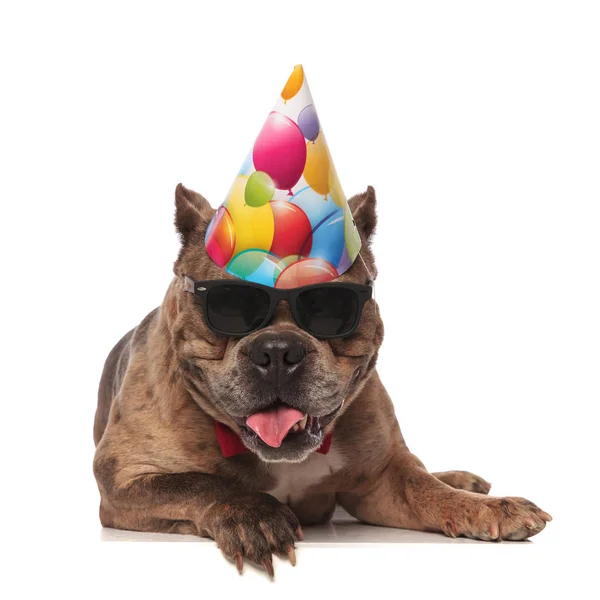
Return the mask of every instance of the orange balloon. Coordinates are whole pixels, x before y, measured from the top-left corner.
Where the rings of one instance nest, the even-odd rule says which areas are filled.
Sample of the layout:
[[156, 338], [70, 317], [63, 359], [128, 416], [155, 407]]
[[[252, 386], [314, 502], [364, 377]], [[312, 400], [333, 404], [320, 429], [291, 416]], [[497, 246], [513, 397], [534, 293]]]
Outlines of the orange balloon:
[[304, 76], [303, 67], [300, 65], [295, 66], [293, 71], [283, 89], [281, 95], [285, 102], [294, 97], [298, 93], [302, 86], [304, 81]]
[[287, 289], [320, 283], [324, 283], [336, 279], [339, 275], [335, 267], [325, 260], [314, 258], [306, 258], [291, 264], [282, 271], [275, 283], [275, 287], [279, 289]]
[[312, 188], [319, 194], [326, 196], [330, 188], [330, 165], [328, 147], [322, 131], [314, 142], [307, 142], [307, 157], [303, 175], [308, 185]]

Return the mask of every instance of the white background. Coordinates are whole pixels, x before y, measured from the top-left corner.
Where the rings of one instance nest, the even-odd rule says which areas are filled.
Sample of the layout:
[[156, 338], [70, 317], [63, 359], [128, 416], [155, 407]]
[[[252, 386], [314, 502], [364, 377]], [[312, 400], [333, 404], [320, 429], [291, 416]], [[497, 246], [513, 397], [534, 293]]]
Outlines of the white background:
[[[469, 595], [522, 597], [543, 592], [592, 596], [591, 560], [598, 508], [597, 404], [600, 400], [599, 177], [600, 152], [599, 13], [595, 2], [282, 2], [142, 3], [2, 3], [0, 10], [0, 158], [2, 294], [2, 541], [12, 554], [0, 586], [11, 589], [6, 597], [205, 597], [234, 590], [278, 597], [339, 594], [390, 587], [389, 596], [407, 598]], [[525, 495], [554, 516], [554, 521], [530, 544], [434, 544], [300, 549], [297, 569], [278, 562], [276, 585], [251, 569], [241, 579], [209, 544], [103, 543], [97, 513], [98, 495], [91, 469], [96, 388], [105, 356], [119, 337], [162, 301], [178, 247], [172, 224], [174, 186], [181, 181], [219, 205], [293, 65], [304, 66], [343, 187], [349, 196], [372, 184], [377, 189], [380, 221], [375, 247], [380, 274], [376, 290], [387, 331], [378, 369], [390, 392], [409, 447], [433, 470], [469, 469], [492, 481], [494, 494]]]

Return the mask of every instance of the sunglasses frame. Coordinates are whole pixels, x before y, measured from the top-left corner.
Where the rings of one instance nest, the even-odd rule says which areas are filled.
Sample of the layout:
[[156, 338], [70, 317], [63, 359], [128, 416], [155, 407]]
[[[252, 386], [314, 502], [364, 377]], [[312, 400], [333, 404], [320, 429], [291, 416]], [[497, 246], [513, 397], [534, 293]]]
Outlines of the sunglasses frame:
[[[340, 282], [329, 282], [288, 289], [279, 289], [243, 280], [233, 280], [223, 279], [215, 280], [195, 281], [188, 276], [184, 276], [184, 289], [198, 297], [202, 300], [205, 321], [210, 329], [216, 333], [230, 337], [244, 337], [265, 327], [272, 318], [279, 302], [283, 300], [287, 301], [295, 321], [299, 327], [318, 339], [332, 339], [348, 337], [355, 331], [360, 322], [365, 303], [373, 297], [373, 281], [369, 281], [366, 285]], [[324, 287], [336, 287], [351, 290], [356, 294], [358, 305], [355, 321], [349, 331], [342, 334], [326, 335], [318, 335], [303, 326], [297, 318], [297, 299], [301, 293], [314, 289], [319, 289]], [[211, 289], [232, 285], [264, 290], [269, 296], [270, 304], [265, 318], [260, 325], [244, 333], [231, 333], [215, 327], [209, 320], [207, 299]]]

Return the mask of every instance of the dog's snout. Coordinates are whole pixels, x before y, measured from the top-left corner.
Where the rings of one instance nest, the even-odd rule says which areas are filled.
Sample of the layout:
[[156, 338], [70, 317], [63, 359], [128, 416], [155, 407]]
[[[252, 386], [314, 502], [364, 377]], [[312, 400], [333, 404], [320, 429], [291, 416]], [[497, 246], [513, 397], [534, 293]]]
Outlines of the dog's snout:
[[280, 334], [268, 333], [261, 334], [252, 342], [249, 352], [249, 356], [253, 364], [258, 366], [261, 374], [279, 385], [285, 384], [297, 369], [298, 365], [304, 360], [306, 353], [305, 349], [299, 336], [291, 332], [278, 333]]

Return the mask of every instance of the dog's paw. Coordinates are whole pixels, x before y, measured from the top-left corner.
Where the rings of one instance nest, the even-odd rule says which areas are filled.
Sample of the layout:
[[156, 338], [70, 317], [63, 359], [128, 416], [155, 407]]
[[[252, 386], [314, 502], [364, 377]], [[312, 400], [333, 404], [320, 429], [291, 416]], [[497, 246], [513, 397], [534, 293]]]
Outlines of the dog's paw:
[[491, 484], [486, 481], [482, 478], [472, 473], [465, 471], [445, 471], [447, 472], [432, 473], [436, 478], [456, 489], [459, 489], [482, 494], [488, 494], [491, 488]]
[[442, 528], [445, 534], [454, 537], [461, 535], [474, 539], [489, 541], [512, 540], [512, 541], [523, 540], [537, 534], [544, 529], [546, 523], [552, 520], [551, 516], [526, 499], [515, 497], [474, 499], [470, 502], [457, 508], [454, 516], [445, 520]]
[[200, 534], [213, 538], [226, 558], [236, 563], [237, 570], [241, 573], [244, 559], [264, 567], [272, 579], [274, 575], [272, 554], [287, 555], [291, 563], [295, 566], [295, 539], [302, 539], [302, 531], [297, 517], [289, 507], [268, 494], [257, 493], [238, 496], [214, 505], [208, 510], [199, 529]]

